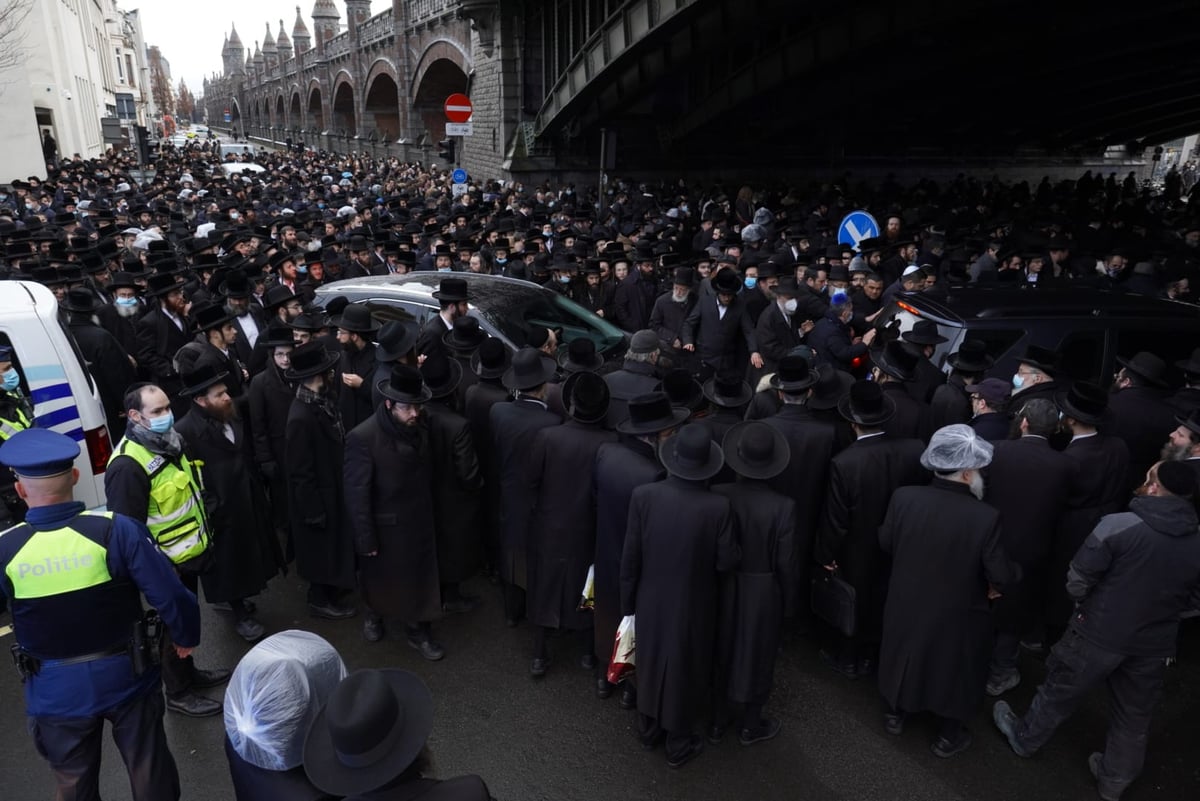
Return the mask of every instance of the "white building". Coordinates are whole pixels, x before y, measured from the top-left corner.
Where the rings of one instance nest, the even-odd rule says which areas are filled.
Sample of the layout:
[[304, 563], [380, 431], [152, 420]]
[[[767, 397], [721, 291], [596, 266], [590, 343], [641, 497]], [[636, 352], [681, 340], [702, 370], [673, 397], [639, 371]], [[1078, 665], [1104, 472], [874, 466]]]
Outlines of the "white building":
[[19, 46], [25, 55], [12, 68], [0, 74], [0, 103], [5, 111], [0, 117], [0, 183], [32, 175], [45, 177], [41, 135], [47, 131], [55, 138], [60, 159], [78, 154], [85, 159], [99, 156], [109, 147], [102, 136], [102, 117], [118, 117], [143, 124], [148, 120], [146, 104], [150, 94], [145, 49], [138, 12], [123, 13], [114, 0], [33, 0], [31, 10], [22, 25], [22, 37], [8, 46]]

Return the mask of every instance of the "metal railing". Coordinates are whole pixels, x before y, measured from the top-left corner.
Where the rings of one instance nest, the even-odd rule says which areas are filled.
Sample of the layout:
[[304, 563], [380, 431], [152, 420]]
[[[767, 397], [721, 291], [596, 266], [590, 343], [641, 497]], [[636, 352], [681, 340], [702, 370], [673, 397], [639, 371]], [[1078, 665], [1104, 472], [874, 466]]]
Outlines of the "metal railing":
[[458, 0], [410, 0], [408, 4], [409, 25], [416, 25], [439, 18], [455, 10], [458, 5]]

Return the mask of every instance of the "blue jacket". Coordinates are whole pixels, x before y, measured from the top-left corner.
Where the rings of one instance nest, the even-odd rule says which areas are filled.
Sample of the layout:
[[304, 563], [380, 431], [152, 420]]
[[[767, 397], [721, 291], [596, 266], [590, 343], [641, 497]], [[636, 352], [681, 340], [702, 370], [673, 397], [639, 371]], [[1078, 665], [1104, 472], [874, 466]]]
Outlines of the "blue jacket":
[[[16, 640], [38, 657], [59, 658], [104, 650], [103, 645], [121, 644], [133, 633], [127, 619], [112, 620], [105, 629], [103, 616], [98, 620], [89, 619], [85, 607], [67, 615], [63, 607], [71, 607], [71, 596], [78, 594], [80, 603], [92, 603], [95, 588], [39, 599], [15, 599], [13, 585], [5, 571], [9, 563], [37, 532], [64, 528], [86, 509], [82, 503], [72, 502], [29, 509], [25, 523], [0, 534], [0, 587], [12, 602]], [[112, 581], [100, 587], [116, 595], [133, 590], [132, 602], [141, 607], [135, 593], [141, 592], [158, 611], [176, 644], [193, 648], [200, 640], [200, 619], [197, 598], [183, 586], [168, 559], [154, 546], [144, 525], [122, 515], [113, 514], [111, 527], [86, 526], [83, 534], [106, 547], [105, 562]], [[27, 713], [31, 716], [91, 717], [121, 705], [143, 692], [157, 691], [159, 671], [153, 668], [135, 676], [129, 654], [124, 653], [73, 665], [44, 665], [39, 673], [25, 681]], [[34, 645], [46, 630], [57, 632], [55, 639], [67, 640], [63, 653], [44, 654], [45, 645]], [[73, 635], [88, 640], [76, 650], [68, 646]]]

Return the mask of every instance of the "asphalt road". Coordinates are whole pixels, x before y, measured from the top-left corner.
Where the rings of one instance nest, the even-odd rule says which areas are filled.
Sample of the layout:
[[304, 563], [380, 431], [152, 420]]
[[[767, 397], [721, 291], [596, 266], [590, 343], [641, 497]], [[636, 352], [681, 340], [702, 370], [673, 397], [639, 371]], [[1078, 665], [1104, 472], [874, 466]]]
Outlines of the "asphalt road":
[[[430, 743], [439, 776], [470, 772], [482, 774], [498, 801], [610, 801], [672, 799], [715, 801], [821, 799], [831, 801], [1080, 801], [1097, 798], [1086, 762], [1089, 752], [1102, 748], [1106, 723], [1103, 692], [1093, 698], [1032, 761], [1016, 758], [990, 723], [990, 702], [973, 723], [975, 743], [969, 752], [944, 762], [928, 751], [936, 724], [918, 718], [899, 739], [883, 733], [880, 702], [873, 681], [850, 682], [820, 666], [812, 639], [791, 638], [777, 664], [775, 691], [767, 712], [783, 719], [778, 739], [744, 749], [731, 734], [679, 771], [668, 769], [662, 752], [644, 753], [634, 737], [634, 713], [620, 710], [616, 695], [602, 702], [593, 695], [591, 674], [578, 668], [574, 637], [551, 640], [553, 665], [543, 681], [529, 678], [530, 630], [504, 628], [498, 588], [480, 579], [469, 586], [486, 601], [478, 610], [441, 621], [435, 628], [448, 653], [441, 663], [427, 663], [400, 638], [369, 645], [361, 639], [361, 618], [336, 622], [310, 619], [303, 603], [303, 586], [294, 576], [276, 579], [259, 601], [259, 617], [270, 632], [299, 627], [323, 635], [338, 648], [349, 668], [402, 667], [421, 674], [432, 690], [438, 707]], [[1154, 724], [1145, 772], [1125, 797], [1129, 801], [1200, 799], [1200, 620], [1186, 629], [1180, 664], [1170, 670], [1166, 692]], [[0, 670], [0, 744], [0, 798], [13, 801], [54, 797], [52, 779], [25, 732], [20, 684], [14, 670]], [[234, 798], [222, 747], [222, 718], [195, 720], [168, 714], [166, 731], [181, 772], [185, 800], [223, 801]], [[204, 639], [196, 654], [200, 666], [232, 666], [250, 647], [234, 634], [230, 617], [204, 606]], [[119, 756], [107, 741], [101, 780], [105, 798], [128, 798], [128, 786]], [[1008, 696], [1019, 713], [1026, 708], [1043, 669], [1038, 659], [1025, 655], [1025, 682]]]

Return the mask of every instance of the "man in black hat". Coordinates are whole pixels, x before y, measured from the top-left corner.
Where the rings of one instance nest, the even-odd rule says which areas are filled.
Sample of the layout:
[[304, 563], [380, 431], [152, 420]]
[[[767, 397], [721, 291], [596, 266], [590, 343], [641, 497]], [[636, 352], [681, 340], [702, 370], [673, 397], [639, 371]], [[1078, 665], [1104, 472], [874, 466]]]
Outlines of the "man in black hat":
[[184, 386], [181, 393], [192, 401], [192, 407], [176, 427], [190, 457], [200, 463], [208, 522], [213, 535], [213, 566], [201, 575], [205, 598], [212, 604], [229, 604], [234, 615], [236, 631], [245, 641], [254, 642], [263, 636], [265, 629], [254, 617], [254, 604], [247, 599], [262, 592], [284, 564], [270, 521], [265, 490], [253, 461], [253, 450], [227, 388], [228, 376], [210, 364], [205, 364], [182, 376]]
[[353, 616], [356, 610], [339, 602], [339, 596], [355, 585], [354, 545], [351, 532], [345, 529], [345, 512], [343, 465], [345, 432], [333, 386], [339, 357], [314, 340], [296, 347], [290, 353], [290, 366], [284, 373], [285, 380], [296, 384], [296, 392], [287, 417], [285, 460], [288, 500], [297, 574], [309, 583], [307, 602], [311, 615], [328, 619], [340, 619]]
[[888, 578], [887, 561], [879, 544], [878, 532], [895, 489], [923, 483], [929, 478], [919, 462], [924, 445], [918, 440], [897, 438], [886, 433], [884, 426], [895, 413], [895, 404], [875, 382], [859, 381], [837, 403], [838, 412], [851, 426], [855, 440], [831, 460], [824, 508], [816, 537], [815, 560], [829, 570], [836, 570], [856, 590], [855, 627], [852, 636], [838, 636], [836, 644], [820, 653], [823, 663], [850, 679], [869, 676], [874, 669], [883, 632], [883, 613]]
[[700, 298], [684, 322], [681, 339], [685, 351], [697, 353], [700, 363], [700, 374], [703, 381], [719, 372], [729, 372], [741, 375], [746, 373], [747, 363], [757, 370], [763, 368], [763, 360], [758, 350], [755, 328], [744, 298], [738, 294], [740, 288], [736, 271], [730, 269], [719, 272], [712, 280], [713, 295]]
[[212, 367], [213, 371], [227, 374], [226, 385], [231, 397], [238, 401], [244, 396], [244, 385], [250, 378], [234, 350], [237, 334], [234, 318], [224, 307], [213, 303], [195, 307], [192, 315], [196, 331], [203, 333], [204, 345], [193, 366], [197, 368], [204, 366]]
[[110, 333], [130, 356], [135, 358], [134, 368], [141, 370], [140, 365], [136, 361], [138, 343], [135, 322], [147, 309], [141, 298], [143, 287], [127, 272], [118, 271], [113, 273], [107, 288], [112, 302], [100, 308], [97, 314], [101, 326]]
[[616, 287], [614, 300], [615, 312], [613, 322], [625, 331], [638, 331], [647, 328], [655, 301], [659, 295], [659, 283], [656, 272], [655, 259], [650, 242], [637, 242], [636, 251], [636, 269], [623, 279]]
[[125, 390], [137, 380], [136, 366], [133, 359], [109, 332], [97, 324], [97, 312], [103, 305], [90, 289], [69, 290], [64, 307], [69, 317], [69, 327], [94, 379], [105, 413], [111, 438], [115, 441], [124, 433], [124, 416], [123, 399]]
[[711, 687], [716, 623], [718, 575], [736, 567], [739, 557], [729, 500], [708, 491], [706, 483], [720, 471], [724, 461], [722, 451], [705, 423], [690, 423], [662, 445], [660, 457], [670, 476], [666, 481], [645, 485], [633, 490], [621, 563], [621, 613], [636, 616], [639, 735], [645, 748], [652, 749], [664, 738], [669, 767], [680, 768], [703, 750], [703, 738], [692, 734], [698, 711]]
[[367, 306], [363, 304], [347, 304], [339, 316], [332, 319], [330, 324], [337, 328], [337, 340], [342, 349], [340, 368], [342, 383], [337, 396], [343, 424], [348, 432], [369, 418], [374, 410], [370, 380], [375, 370], [374, 335], [378, 332], [380, 325], [372, 316]]
[[362, 633], [369, 643], [378, 641], [383, 635], [385, 619], [402, 622], [409, 644], [428, 660], [437, 661], [444, 657], [444, 650], [433, 638], [431, 621], [441, 617], [430, 440], [421, 408], [432, 398], [417, 369], [397, 363], [388, 381], [378, 388], [385, 400], [368, 419], [347, 434], [344, 466], [345, 494], [348, 518], [354, 530], [355, 547], [360, 559], [360, 592], [369, 611]]
[[505, 619], [508, 626], [515, 626], [525, 614], [527, 582], [527, 542], [531, 513], [536, 497], [533, 491], [528, 456], [537, 432], [541, 429], [561, 424], [561, 418], [546, 406], [546, 384], [556, 375], [556, 363], [534, 348], [524, 347], [513, 357], [511, 367], [503, 374], [502, 383], [516, 395], [512, 403], [497, 403], [490, 409], [489, 418], [497, 462], [500, 494], [499, 515], [499, 573], [505, 588]]
[[580, 593], [595, 557], [596, 517], [594, 478], [597, 451], [603, 444], [616, 441], [616, 434], [601, 427], [608, 412], [609, 390], [603, 379], [591, 372], [573, 372], [561, 387], [568, 418], [562, 425], [542, 428], [533, 438], [528, 467], [534, 499], [528, 545], [528, 617], [534, 628], [532, 676], [543, 677], [551, 660], [546, 641], [549, 630], [572, 631], [579, 633], [582, 654], [581, 667], [594, 671], [598, 654], [593, 651], [592, 613], [578, 611]]
[[173, 409], [181, 418], [188, 408], [187, 401], [179, 397], [180, 381], [172, 362], [177, 351], [191, 340], [193, 326], [187, 316], [188, 302], [184, 295], [181, 285], [172, 274], [160, 274], [149, 277], [147, 284], [147, 294], [156, 299], [159, 305], [141, 317], [135, 325], [138, 344], [137, 358], [140, 366], [148, 372], [151, 379], [171, 397]]
[[610, 320], [614, 318], [616, 285], [609, 281], [602, 280], [599, 258], [588, 258], [582, 267], [583, 281], [576, 285], [573, 298], [577, 303], [601, 317]]
[[764, 364], [763, 373], [774, 372], [782, 358], [799, 345], [806, 332], [814, 326], [810, 321], [801, 322], [797, 313], [797, 287], [793, 279], [785, 276], [775, 285], [773, 302], [768, 305], [758, 318], [756, 326], [756, 335], [759, 348]]
[[1130, 453], [1129, 471], [1126, 480], [1126, 488], [1131, 490], [1140, 484], [1148, 468], [1158, 460], [1161, 445], [1176, 426], [1174, 409], [1165, 401], [1165, 361], [1150, 352], [1139, 352], [1131, 358], [1116, 357], [1120, 368], [1114, 377], [1113, 394], [1109, 403], [1111, 418], [1111, 433], [1125, 441]]
[[491, 428], [490, 411], [495, 404], [508, 402], [512, 394], [500, 382], [510, 365], [511, 353], [500, 340], [488, 337], [473, 353], [470, 360], [470, 369], [478, 380], [467, 389], [464, 398], [464, 415], [470, 424], [484, 479], [482, 518], [485, 570], [490, 575], [494, 575], [499, 565], [499, 527], [500, 489], [499, 466], [494, 433]]
[[719, 674], [725, 681], [714, 691], [714, 724], [709, 736], [718, 742], [726, 725], [724, 700], [743, 705], [738, 742], [745, 746], [775, 738], [781, 726], [777, 718], [764, 718], [761, 714], [773, 687], [774, 664], [780, 647], [783, 622], [797, 612], [802, 560], [795, 548], [796, 509], [793, 500], [773, 489], [769, 483], [786, 469], [792, 454], [782, 433], [763, 422], [749, 421], [738, 424], [726, 433], [722, 449], [739, 480], [734, 484], [713, 485], [713, 492], [728, 499], [742, 556], [728, 592], [722, 594], [722, 628], [719, 633], [721, 658]]
[[1012, 393], [1011, 408], [1017, 408], [1021, 404], [1034, 398], [1053, 399], [1062, 386], [1055, 380], [1061, 369], [1059, 354], [1052, 350], [1034, 345], [1029, 345], [1022, 356], [1018, 358], [1018, 367], [1012, 378]]
[[[1164, 461], [1181, 461], [1195, 473], [1198, 488], [1200, 488], [1200, 408], [1188, 416], [1175, 418], [1179, 425], [1170, 435], [1162, 450], [1161, 456]], [[1197, 506], [1200, 512], [1200, 493], [1198, 493]]]
[[1054, 646], [1047, 661], [1047, 675], [1024, 717], [1019, 719], [1005, 701], [996, 702], [992, 718], [1017, 756], [1030, 757], [1042, 748], [1091, 691], [1104, 684], [1109, 689], [1111, 713], [1105, 751], [1091, 753], [1088, 762], [1102, 800], [1117, 801], [1142, 771], [1153, 711], [1162, 695], [1165, 670], [1176, 653], [1181, 613], [1200, 607], [1200, 536], [1193, 498], [1198, 492], [1194, 473], [1179, 462], [1160, 462], [1150, 467], [1126, 513], [1104, 516], [1071, 561], [1065, 589], [1078, 606], [1066, 635]]
[[469, 311], [469, 295], [467, 282], [460, 278], [444, 278], [439, 285], [439, 289], [432, 293], [439, 304], [439, 313], [427, 321], [422, 328], [416, 346], [416, 352], [420, 355], [426, 355], [434, 348], [441, 347], [446, 333], [452, 330], [456, 320], [467, 315]]
[[918, 320], [910, 330], [901, 334], [901, 341], [911, 353], [917, 356], [913, 380], [907, 383], [906, 387], [910, 395], [922, 404], [929, 404], [937, 388], [946, 382], [946, 376], [931, 360], [937, 346], [949, 340], [940, 334], [936, 323], [928, 320]]
[[694, 291], [696, 282], [694, 272], [690, 267], [680, 267], [675, 270], [670, 292], [664, 292], [655, 300], [648, 326], [658, 335], [660, 346], [660, 353], [667, 354], [674, 365], [685, 366], [687, 354], [682, 350], [682, 333], [685, 321], [698, 301]]
[[470, 612], [478, 603], [478, 597], [464, 594], [460, 585], [479, 571], [482, 554], [482, 540], [479, 530], [479, 516], [483, 475], [476, 446], [476, 437], [467, 419], [459, 413], [457, 399], [463, 373], [461, 363], [449, 356], [445, 350], [433, 350], [420, 367], [420, 373], [431, 394], [430, 400], [421, 410], [429, 433], [438, 564], [443, 612], [451, 613]]
[[895, 413], [885, 426], [888, 433], [900, 438], [926, 439], [929, 435], [929, 408], [927, 404], [914, 398], [907, 390], [907, 385], [916, 379], [916, 369], [919, 357], [899, 341], [889, 341], [882, 347], [875, 347], [870, 350], [872, 378], [895, 404]]
[[351, 258], [342, 277], [347, 278], [356, 278], [368, 276], [388, 275], [387, 263], [379, 257], [375, 252], [371, 242], [365, 236], [355, 235], [350, 238], [348, 248]]
[[985, 343], [979, 339], [967, 338], [962, 341], [957, 351], [946, 358], [952, 369], [946, 381], [935, 388], [930, 403], [931, 430], [936, 430], [946, 425], [961, 423], [970, 424], [972, 419], [972, 404], [968, 391], [982, 379], [984, 374], [995, 362], [987, 353]]
[[1185, 385], [1166, 400], [1180, 415], [1187, 416], [1200, 407], [1200, 348], [1196, 348], [1187, 360], [1176, 361], [1174, 365], [1182, 371]]
[[265, 481], [269, 493], [274, 529], [280, 541], [287, 544], [285, 564], [291, 561], [293, 545], [289, 526], [286, 472], [286, 428], [289, 411], [295, 394], [294, 387], [283, 377], [291, 365], [290, 356], [295, 345], [290, 328], [278, 321], [273, 321], [259, 337], [256, 344], [268, 352], [269, 363], [265, 369], [251, 379], [247, 392], [248, 408], [253, 444], [254, 459]]
[[252, 303], [253, 286], [242, 270], [236, 270], [228, 275], [218, 288], [224, 300], [224, 309], [230, 316], [237, 333], [233, 348], [239, 361], [248, 369], [251, 364], [255, 344], [259, 335], [266, 327], [266, 321], [258, 304]]
[[414, 349], [420, 330], [415, 320], [405, 319], [390, 321], [382, 325], [377, 336], [374, 351], [376, 366], [371, 379], [372, 389], [372, 403], [375, 408], [382, 402], [383, 398], [378, 389], [380, 382], [390, 379], [392, 366], [397, 363], [403, 363], [416, 367], [418, 361]]
[[465, 409], [465, 399], [467, 391], [478, 379], [474, 372], [470, 369], [471, 357], [488, 337], [487, 332], [483, 330], [477, 317], [464, 316], [456, 319], [451, 329], [444, 333], [442, 342], [448, 356], [458, 362], [462, 369], [461, 373], [462, 377], [454, 393], [455, 406], [460, 412]]
[[612, 429], [627, 416], [626, 405], [634, 397], [653, 391], [660, 379], [657, 366], [661, 352], [658, 334], [649, 329], [642, 329], [635, 332], [631, 338], [629, 347], [625, 354], [622, 368], [604, 375], [610, 391], [610, 404], [606, 427]]

